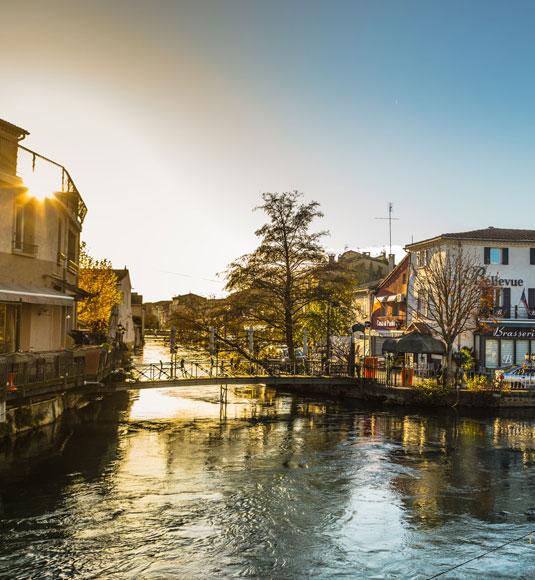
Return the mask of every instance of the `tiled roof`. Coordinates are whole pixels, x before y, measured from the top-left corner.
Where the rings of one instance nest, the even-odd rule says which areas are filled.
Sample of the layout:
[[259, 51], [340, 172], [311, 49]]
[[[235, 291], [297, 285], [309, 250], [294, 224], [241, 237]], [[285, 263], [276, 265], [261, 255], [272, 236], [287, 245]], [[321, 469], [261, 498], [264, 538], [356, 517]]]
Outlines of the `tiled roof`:
[[535, 242], [535, 230], [487, 227], [489, 228], [464, 232], [440, 234], [440, 235], [407, 245], [406, 248], [419, 245], [423, 243], [434, 241], [438, 242], [441, 240], [465, 240], [498, 241], [505, 242], [509, 241], [524, 242]]
[[514, 229], [489, 227], [484, 229], [458, 233], [452, 233], [444, 234], [440, 237], [451, 239], [469, 239], [492, 240], [525, 241], [535, 241], [535, 230]]

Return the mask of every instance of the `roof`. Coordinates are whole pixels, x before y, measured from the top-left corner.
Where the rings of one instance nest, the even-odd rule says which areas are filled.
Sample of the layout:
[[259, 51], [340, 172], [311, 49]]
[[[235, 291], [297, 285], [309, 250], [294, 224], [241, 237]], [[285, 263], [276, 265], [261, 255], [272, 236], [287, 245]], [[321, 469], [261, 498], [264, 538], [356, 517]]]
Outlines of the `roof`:
[[356, 292], [364, 290], [375, 290], [382, 281], [384, 279], [381, 279], [383, 278], [375, 280], [366, 282], [359, 285], [355, 288]]
[[445, 240], [469, 240], [511, 242], [511, 241], [520, 242], [535, 242], [535, 230], [531, 230], [504, 228], [496, 228], [492, 226], [488, 228], [456, 233], [448, 233], [444, 234], [407, 245], [406, 248], [410, 248], [413, 246], [417, 246], [425, 242]]
[[402, 269], [406, 267], [407, 266], [408, 268], [408, 264], [409, 254], [406, 254], [403, 258], [385, 278], [379, 283], [378, 288], [378, 289], [383, 287], [388, 281]]
[[119, 282], [127, 276], [129, 275], [129, 272], [127, 268], [123, 268], [125, 269], [113, 269], [113, 271], [116, 275], [117, 277], [117, 281]]
[[12, 133], [16, 133], [18, 136], [23, 135], [29, 135], [30, 133], [24, 129], [21, 128], [0, 118], [0, 128]]

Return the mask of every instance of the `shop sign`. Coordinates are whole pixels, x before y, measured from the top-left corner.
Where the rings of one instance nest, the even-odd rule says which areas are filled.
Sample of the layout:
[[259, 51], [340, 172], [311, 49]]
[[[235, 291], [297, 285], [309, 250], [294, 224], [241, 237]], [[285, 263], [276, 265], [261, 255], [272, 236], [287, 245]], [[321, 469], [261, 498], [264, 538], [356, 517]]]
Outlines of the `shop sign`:
[[502, 326], [498, 326], [492, 331], [492, 336], [496, 338], [531, 338], [535, 339], [535, 328], [511, 328]]
[[375, 326], [379, 328], [397, 328], [398, 326], [398, 321], [394, 319], [387, 320], [381, 320], [379, 319], [375, 321]]

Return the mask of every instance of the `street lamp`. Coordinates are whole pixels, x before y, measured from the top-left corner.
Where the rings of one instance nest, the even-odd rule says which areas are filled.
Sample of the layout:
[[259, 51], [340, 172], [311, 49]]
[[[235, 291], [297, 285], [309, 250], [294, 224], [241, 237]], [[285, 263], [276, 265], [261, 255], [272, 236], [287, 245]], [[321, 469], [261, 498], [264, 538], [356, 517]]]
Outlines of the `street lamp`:
[[117, 335], [117, 341], [121, 343], [123, 342], [123, 337], [126, 331], [125, 327], [120, 323], [119, 323], [117, 327], [117, 332], [116, 337]]

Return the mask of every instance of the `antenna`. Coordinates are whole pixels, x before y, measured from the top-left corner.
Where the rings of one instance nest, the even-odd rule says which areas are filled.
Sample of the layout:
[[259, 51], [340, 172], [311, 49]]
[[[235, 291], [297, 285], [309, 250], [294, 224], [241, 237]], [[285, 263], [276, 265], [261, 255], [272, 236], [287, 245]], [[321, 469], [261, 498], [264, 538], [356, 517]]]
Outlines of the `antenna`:
[[400, 221], [399, 220], [399, 218], [393, 218], [392, 215], [393, 206], [392, 202], [388, 202], [388, 217], [385, 218], [381, 217], [377, 217], [374, 219], [387, 220], [389, 221], [389, 254], [393, 253], [392, 252], [392, 223], [391, 225], [392, 220]]

